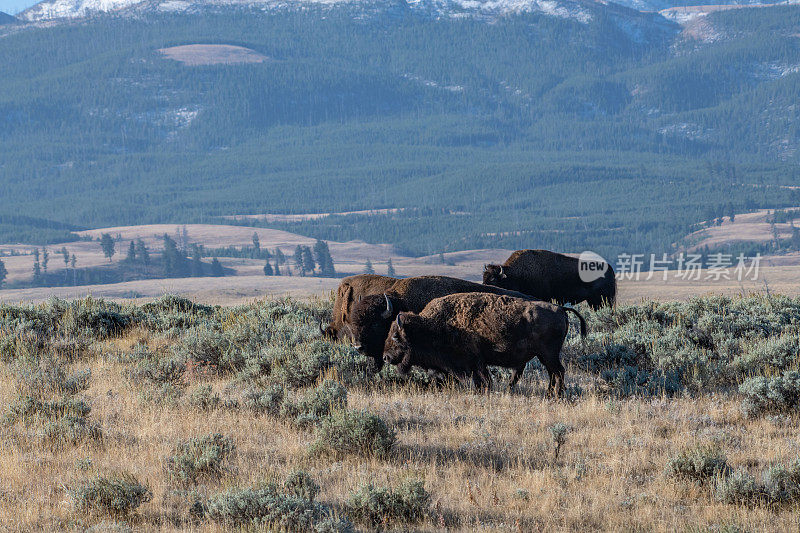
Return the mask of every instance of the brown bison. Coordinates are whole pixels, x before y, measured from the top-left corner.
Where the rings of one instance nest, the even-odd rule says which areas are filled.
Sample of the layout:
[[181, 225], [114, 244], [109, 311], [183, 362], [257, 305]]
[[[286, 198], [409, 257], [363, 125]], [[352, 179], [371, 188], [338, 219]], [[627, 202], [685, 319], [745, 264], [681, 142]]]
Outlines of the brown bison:
[[574, 313], [580, 321], [581, 336], [586, 337], [586, 325], [584, 319], [576, 310], [552, 304], [487, 293], [452, 294], [433, 300], [420, 314], [400, 312], [391, 327], [384, 348], [384, 358], [386, 362], [397, 366], [400, 373], [405, 373], [413, 366], [445, 373], [461, 379], [471, 378], [477, 387], [489, 388], [491, 383], [487, 366], [497, 366], [514, 369], [509, 388], [515, 385], [530, 360], [536, 355], [546, 368], [550, 377], [548, 394], [561, 395], [564, 382], [564, 368], [560, 360], [560, 353], [569, 328], [568, 312]]
[[579, 259], [574, 257], [545, 250], [520, 250], [514, 252], [503, 265], [487, 265], [483, 274], [483, 283], [520, 292], [545, 301], [555, 301], [560, 304], [586, 302], [595, 310], [603, 305], [613, 305], [616, 295], [616, 281], [613, 269], [607, 264], [607, 268], [602, 276], [590, 282], [583, 281], [579, 273]]
[[333, 307], [332, 321], [321, 333], [329, 339], [341, 339], [349, 334], [348, 324], [353, 305], [366, 296], [377, 294], [382, 294], [392, 286], [398, 279], [396, 278], [372, 274], [362, 274], [343, 278], [338, 287]]
[[452, 294], [474, 292], [503, 294], [528, 299], [524, 294], [495, 287], [444, 276], [421, 276], [397, 280], [384, 294], [365, 297], [353, 307], [350, 316], [350, 327], [355, 345], [361, 353], [374, 360], [376, 372], [383, 367], [383, 348], [391, 323], [399, 312], [404, 311], [420, 313], [432, 299]]

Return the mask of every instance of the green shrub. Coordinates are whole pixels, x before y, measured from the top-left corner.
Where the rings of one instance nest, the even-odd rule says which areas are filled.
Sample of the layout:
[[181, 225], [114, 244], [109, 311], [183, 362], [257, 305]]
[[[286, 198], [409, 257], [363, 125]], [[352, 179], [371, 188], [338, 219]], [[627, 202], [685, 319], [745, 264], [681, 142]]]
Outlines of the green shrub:
[[288, 402], [283, 403], [282, 414], [287, 417], [293, 419], [298, 425], [314, 425], [335, 410], [347, 407], [347, 391], [340, 383], [330, 380], [325, 380], [314, 389], [306, 391], [295, 404]]
[[385, 487], [376, 487], [370, 484], [362, 486], [350, 495], [345, 505], [346, 513], [354, 520], [375, 527], [394, 522], [417, 523], [423, 520], [429, 510], [430, 494], [425, 490], [423, 482], [411, 480], [404, 483], [395, 490]]
[[787, 412], [796, 410], [800, 404], [800, 371], [786, 371], [782, 375], [773, 377], [765, 377], [761, 376], [748, 379], [740, 385], [739, 392], [745, 396], [742, 406], [744, 413], [751, 417], [767, 412]]
[[698, 481], [707, 481], [718, 476], [727, 476], [730, 472], [730, 468], [727, 462], [727, 458], [716, 447], [703, 446], [684, 450], [677, 455], [669, 459], [666, 468], [666, 475]]
[[313, 502], [320, 489], [319, 485], [305, 472], [301, 470], [294, 470], [287, 476], [283, 486], [285, 492], [303, 499]]
[[723, 503], [751, 505], [766, 504], [775, 506], [789, 504], [795, 504], [800, 502], [800, 459], [789, 465], [774, 465], [762, 474], [760, 482], [745, 472], [737, 472], [727, 478], [722, 478], [717, 484], [715, 494], [717, 499]]
[[740, 374], [753, 371], [760, 372], [768, 368], [779, 370], [784, 370], [800, 362], [800, 335], [796, 333], [756, 341], [744, 350], [744, 352], [733, 360], [733, 365]]
[[351, 532], [352, 528], [349, 523], [334, 516], [328, 508], [305, 498], [280, 493], [273, 484], [260, 487], [241, 489], [233, 488], [212, 497], [206, 505], [206, 516], [225, 525], [242, 526], [240, 525], [265, 526], [274, 531], [305, 532]]
[[191, 438], [177, 446], [173, 456], [167, 458], [166, 470], [171, 478], [183, 484], [195, 483], [201, 478], [216, 478], [222, 474], [225, 462], [232, 454], [234, 450], [233, 440], [218, 433], [205, 436]]
[[102, 439], [102, 430], [99, 424], [88, 421], [85, 417], [69, 416], [63, 416], [55, 420], [48, 421], [43, 428], [43, 435], [44, 439], [52, 444], [77, 444], [89, 440], [98, 440]]
[[124, 473], [105, 477], [98, 476], [85, 482], [71, 493], [76, 506], [79, 510], [117, 515], [124, 515], [129, 513], [152, 498], [152, 493], [146, 486], [140, 483], [133, 475]]
[[245, 408], [256, 413], [268, 413], [274, 415], [278, 415], [281, 411], [284, 399], [284, 393], [283, 388], [276, 386], [271, 386], [263, 389], [250, 389], [245, 392], [242, 397], [242, 403]]
[[338, 410], [323, 420], [317, 429], [317, 438], [309, 450], [313, 453], [323, 453], [335, 456], [340, 456], [350, 454], [386, 457], [392, 453], [396, 444], [396, 436], [394, 431], [390, 429], [382, 419], [366, 411]]
[[72, 395], [88, 388], [91, 375], [91, 371], [88, 369], [76, 372], [68, 376], [65, 365], [59, 360], [49, 355], [45, 355], [36, 360], [24, 359], [18, 359], [11, 367], [14, 376], [15, 384], [20, 395], [25, 395], [42, 398], [52, 395]]
[[201, 410], [212, 410], [220, 406], [221, 400], [219, 394], [214, 392], [210, 384], [196, 386], [189, 394], [189, 398], [188, 399], [189, 405]]
[[81, 418], [86, 417], [90, 413], [91, 409], [83, 400], [77, 399], [64, 399], [52, 401], [43, 401], [33, 397], [28, 396], [17, 401], [12, 404], [3, 420], [10, 425], [21, 421], [27, 424], [49, 420], [64, 417], [70, 417]]

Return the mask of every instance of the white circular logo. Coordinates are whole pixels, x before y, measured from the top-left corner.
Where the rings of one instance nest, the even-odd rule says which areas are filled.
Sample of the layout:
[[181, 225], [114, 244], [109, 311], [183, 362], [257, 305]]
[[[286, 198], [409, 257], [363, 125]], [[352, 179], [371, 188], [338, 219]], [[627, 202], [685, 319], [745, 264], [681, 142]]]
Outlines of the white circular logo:
[[601, 278], [604, 276], [609, 267], [608, 263], [597, 253], [589, 251], [583, 251], [578, 258], [579, 264], [579, 273], [580, 279], [584, 282], [589, 283]]

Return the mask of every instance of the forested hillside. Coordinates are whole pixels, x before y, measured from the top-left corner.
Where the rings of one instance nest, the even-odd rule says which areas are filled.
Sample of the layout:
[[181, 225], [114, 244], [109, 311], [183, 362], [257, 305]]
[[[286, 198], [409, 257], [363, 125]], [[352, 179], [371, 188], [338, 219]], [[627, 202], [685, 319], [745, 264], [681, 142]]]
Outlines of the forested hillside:
[[[800, 8], [791, 6], [712, 13], [704, 18], [703, 32], [689, 32], [661, 17], [614, 6], [586, 4], [589, 20], [536, 13], [511, 14], [494, 19], [430, 17], [378, 2], [354, 14], [352, 7], [271, 11], [232, 9], [192, 14], [143, 13], [133, 17], [103, 16], [44, 27], [15, 25], [0, 38], [0, 242], [60, 242], [74, 229], [127, 224], [212, 221], [229, 214], [331, 212], [388, 207], [407, 208], [391, 215], [341, 217], [270, 225], [324, 239], [390, 242], [412, 255], [481, 247], [543, 247], [577, 251], [588, 247], [603, 253], [664, 251], [695, 222], [734, 212], [799, 205], [800, 191], [776, 188], [799, 183], [797, 95], [800, 91]], [[194, 66], [165, 57], [159, 49], [194, 43], [240, 45], [265, 58], [262, 62]]]

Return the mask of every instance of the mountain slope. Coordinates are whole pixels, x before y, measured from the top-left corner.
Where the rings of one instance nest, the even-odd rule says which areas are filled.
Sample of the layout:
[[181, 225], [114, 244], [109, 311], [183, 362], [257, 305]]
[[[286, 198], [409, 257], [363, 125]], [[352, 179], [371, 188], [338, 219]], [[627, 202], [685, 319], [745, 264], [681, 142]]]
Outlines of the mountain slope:
[[0, 12], [0, 25], [10, 24], [18, 21], [16, 18], [8, 14], [1, 11]]
[[[260, 10], [249, 7], [155, 12], [144, 2], [108, 16], [93, 16], [77, 23], [31, 25], [0, 39], [0, 181], [8, 204], [36, 218], [85, 227], [171, 222], [206, 222], [237, 213], [345, 212], [377, 208], [407, 208], [388, 215], [353, 214], [316, 221], [270, 222], [274, 227], [339, 241], [391, 242], [410, 254], [492, 247], [544, 247], [572, 250], [591, 248], [605, 254], [665, 250], [694, 223], [729, 211], [798, 205], [800, 199], [778, 188], [751, 189], [741, 183], [792, 185], [797, 181], [798, 116], [794, 103], [800, 85], [797, 7], [738, 10], [705, 16], [717, 39], [697, 39], [657, 14], [645, 14], [612, 4], [576, 3], [590, 18], [564, 17], [536, 11], [494, 13], [487, 2], [469, 16], [440, 16], [442, 7], [383, 3]], [[253, 62], [171, 60], [162, 50], [208, 50], [215, 47], [246, 52]], [[20, 226], [18, 238], [34, 243], [36, 226]], [[64, 230], [40, 228], [48, 240]]]

